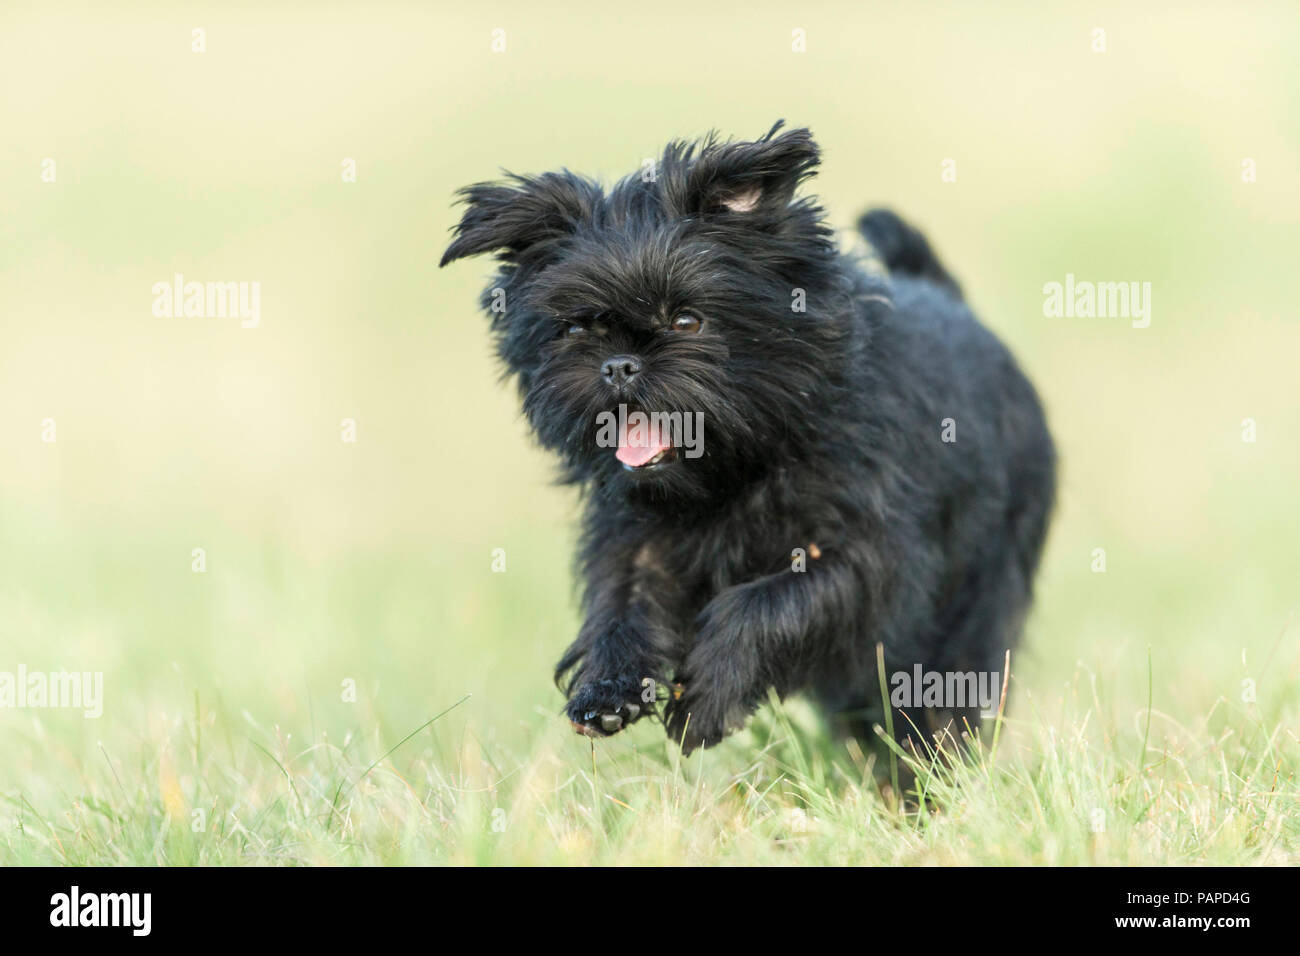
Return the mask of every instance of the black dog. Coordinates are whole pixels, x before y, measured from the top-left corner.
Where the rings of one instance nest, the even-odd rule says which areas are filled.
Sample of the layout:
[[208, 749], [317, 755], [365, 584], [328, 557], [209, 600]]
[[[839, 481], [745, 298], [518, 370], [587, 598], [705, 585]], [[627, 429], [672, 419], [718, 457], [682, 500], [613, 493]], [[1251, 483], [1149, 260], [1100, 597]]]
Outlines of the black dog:
[[[815, 200], [794, 195], [819, 164], [819, 151], [807, 129], [780, 132], [780, 123], [756, 142], [672, 143], [653, 172], [629, 176], [609, 189], [567, 171], [470, 186], [461, 192], [466, 209], [441, 263], [494, 251], [501, 267], [483, 296], [501, 360], [520, 388], [525, 414], [541, 442], [559, 454], [565, 481], [583, 485], [586, 503], [580, 562], [585, 581], [585, 624], [557, 667], [571, 721], [586, 734], [611, 734], [656, 709], [659, 692], [668, 734], [689, 750], [714, 744], [740, 726], [769, 693], [809, 692], [847, 730], [866, 739], [883, 714], [876, 646], [882, 644], [887, 674], [998, 672], [1022, 625], [1054, 495], [1054, 450], [1036, 394], [1004, 347], [976, 320], [922, 236], [886, 210], [867, 213], [858, 226], [889, 274], [840, 252]], [[906, 699], [895, 704], [896, 734], [980, 720], [978, 703]], [[703, 422], [698, 457], [664, 437], [680, 421]], [[664, 413], [658, 430], [620, 424], [600, 434], [622, 405], [623, 412]]]

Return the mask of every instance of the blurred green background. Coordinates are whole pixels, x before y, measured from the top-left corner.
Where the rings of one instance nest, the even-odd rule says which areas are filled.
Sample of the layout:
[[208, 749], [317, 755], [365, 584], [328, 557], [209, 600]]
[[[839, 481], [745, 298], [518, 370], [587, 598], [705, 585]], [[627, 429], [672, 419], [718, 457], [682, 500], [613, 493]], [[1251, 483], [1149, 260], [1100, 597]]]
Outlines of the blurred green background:
[[[402, 4], [7, 4], [0, 16], [0, 668], [103, 670], [105, 714], [98, 722], [60, 711], [0, 711], [0, 792], [54, 809], [104, 764], [99, 744], [128, 765], [203, 699], [265, 727], [340, 737], [370, 726], [391, 742], [467, 693], [440, 732], [524, 747], [538, 735], [567, 735], [549, 670], [577, 626], [570, 569], [575, 497], [550, 485], [551, 464], [528, 440], [512, 389], [501, 387], [476, 302], [487, 261], [435, 268], [455, 215], [451, 193], [469, 181], [565, 166], [611, 179], [636, 170], [670, 138], [709, 131], [752, 138], [779, 118], [811, 128], [825, 151], [815, 188], [839, 228], [871, 204], [888, 204], [924, 229], [984, 320], [1009, 343], [1041, 390], [1062, 455], [1061, 499], [1016, 680], [1017, 698], [1049, 711], [1079, 664], [1106, 683], [1115, 721], [1128, 728], [1145, 700], [1150, 646], [1156, 711], [1192, 723], [1255, 675], [1262, 695], [1296, 677], [1300, 458], [1299, 329], [1294, 310], [1300, 163], [1300, 21], [1295, 4], [1103, 4], [1057, 11], [1040, 4]], [[1045, 319], [1042, 286], [1065, 278], [1152, 283], [1152, 325], [1138, 331], [1123, 319]], [[193, 280], [261, 282], [261, 326], [244, 330], [235, 319], [154, 317], [152, 285], [179, 272]], [[491, 573], [492, 549], [506, 549], [507, 573]], [[207, 573], [191, 572], [192, 549], [206, 549]], [[357, 420], [357, 442], [340, 441], [343, 418]], [[1093, 548], [1106, 549], [1107, 573], [1092, 573]], [[206, 30], [206, 53], [192, 52], [192, 29]], [[41, 181], [43, 159], [56, 160], [57, 182]], [[56, 420], [57, 442], [42, 442], [42, 420]], [[956, 160], [957, 182], [941, 181], [943, 160]], [[791, 51], [794, 29], [806, 30], [806, 53]], [[1256, 161], [1258, 181], [1242, 182], [1244, 159]], [[357, 681], [357, 702], [340, 700], [346, 679]], [[346, 158], [356, 160], [357, 182], [340, 179]], [[1245, 418], [1257, 422], [1257, 441], [1242, 442]]]

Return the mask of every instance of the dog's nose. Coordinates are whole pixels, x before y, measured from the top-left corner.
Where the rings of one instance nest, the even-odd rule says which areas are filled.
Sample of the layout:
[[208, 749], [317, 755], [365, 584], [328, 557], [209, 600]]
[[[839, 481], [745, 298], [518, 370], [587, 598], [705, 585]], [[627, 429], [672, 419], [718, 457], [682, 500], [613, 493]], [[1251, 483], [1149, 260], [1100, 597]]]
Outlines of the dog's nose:
[[640, 359], [630, 355], [619, 355], [606, 360], [603, 364], [601, 370], [604, 381], [613, 386], [620, 386], [628, 384], [642, 371], [642, 365]]

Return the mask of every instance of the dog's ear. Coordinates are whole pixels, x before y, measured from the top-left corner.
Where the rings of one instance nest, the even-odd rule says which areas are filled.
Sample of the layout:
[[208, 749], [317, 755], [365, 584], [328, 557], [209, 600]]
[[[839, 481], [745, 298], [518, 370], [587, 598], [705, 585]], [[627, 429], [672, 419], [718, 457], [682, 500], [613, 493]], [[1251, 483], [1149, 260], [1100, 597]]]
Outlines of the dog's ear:
[[454, 239], [441, 258], [440, 267], [463, 257], [496, 251], [500, 260], [517, 264], [530, 253], [540, 252], [553, 241], [573, 234], [578, 223], [590, 219], [601, 195], [598, 185], [566, 171], [558, 173], [547, 173], [537, 177], [526, 177], [509, 174], [506, 183], [478, 183], [460, 190], [459, 195], [466, 208], [454, 231]]
[[808, 128], [799, 128], [780, 133], [784, 121], [778, 121], [768, 133], [757, 141], [720, 143], [710, 137], [695, 155], [693, 147], [677, 143], [669, 145], [664, 157], [664, 169], [671, 173], [665, 180], [665, 199], [677, 213], [686, 216], [720, 214], [748, 215], [780, 212], [790, 204], [799, 185], [814, 174], [819, 161], [819, 151]]

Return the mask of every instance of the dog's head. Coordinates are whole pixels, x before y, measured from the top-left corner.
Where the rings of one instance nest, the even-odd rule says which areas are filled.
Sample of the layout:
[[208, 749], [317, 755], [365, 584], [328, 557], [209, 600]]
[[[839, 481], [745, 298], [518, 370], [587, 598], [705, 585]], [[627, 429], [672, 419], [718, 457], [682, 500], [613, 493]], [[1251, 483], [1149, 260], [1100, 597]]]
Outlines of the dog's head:
[[593, 181], [566, 171], [469, 186], [461, 194], [466, 209], [441, 263], [492, 251], [501, 265], [482, 297], [505, 369], [517, 379], [526, 415], [542, 443], [560, 453], [568, 480], [590, 482], [606, 492], [662, 502], [724, 495], [761, 469], [791, 460], [807, 436], [800, 434], [841, 365], [847, 289], [833, 238], [813, 200], [795, 198], [796, 188], [817, 168], [818, 149], [807, 129], [780, 132], [781, 124], [754, 142], [671, 142], [654, 168], [626, 177], [607, 192]]

